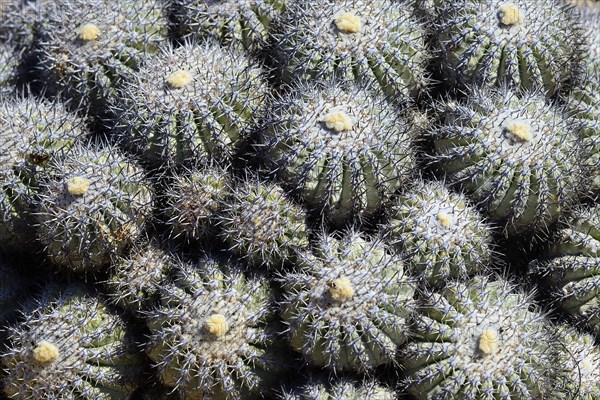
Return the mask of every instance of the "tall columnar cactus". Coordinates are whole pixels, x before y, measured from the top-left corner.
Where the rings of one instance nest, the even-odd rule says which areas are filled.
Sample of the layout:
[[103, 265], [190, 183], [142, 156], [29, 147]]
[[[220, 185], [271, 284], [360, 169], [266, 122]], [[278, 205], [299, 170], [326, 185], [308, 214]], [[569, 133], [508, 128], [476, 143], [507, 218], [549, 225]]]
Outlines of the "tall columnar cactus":
[[365, 372], [374, 367], [394, 363], [398, 347], [407, 340], [407, 319], [413, 310], [412, 298], [414, 291], [413, 284], [404, 276], [403, 265], [400, 257], [389, 254], [381, 241], [365, 239], [353, 232], [341, 239], [325, 236], [321, 237], [313, 253], [303, 253], [298, 263], [298, 270], [284, 273], [281, 278], [283, 297], [281, 301], [282, 317], [288, 328], [289, 339], [292, 347], [301, 353], [310, 364], [335, 370], [349, 370]]
[[412, 327], [415, 340], [410, 342], [402, 352], [401, 361], [405, 371], [409, 391], [418, 399], [512, 399], [527, 400], [550, 398], [547, 388], [552, 383], [545, 374], [554, 367], [552, 353], [553, 339], [543, 315], [538, 311], [533, 311], [530, 297], [515, 290], [510, 283], [501, 279], [495, 281], [479, 276], [466, 283], [451, 282], [439, 293], [429, 293], [423, 298]]
[[473, 90], [465, 101], [458, 103], [450, 100], [441, 105], [442, 122], [430, 132], [435, 149], [433, 159], [442, 171], [446, 173], [449, 182], [463, 188], [488, 216], [506, 225], [505, 229], [510, 233], [528, 230], [541, 231], [556, 220], [565, 207], [575, 202], [585, 185], [583, 159], [586, 153], [579, 134], [577, 121], [565, 115], [563, 108], [546, 104], [543, 96], [532, 92], [520, 95], [513, 91], [503, 89], [499, 90]]
[[271, 313], [269, 288], [263, 279], [254, 277], [245, 278], [236, 265], [226, 264], [206, 256], [200, 260], [196, 266], [183, 266], [177, 274], [174, 284], [163, 286], [160, 291], [160, 307], [148, 312], [147, 324], [151, 332], [149, 340], [148, 353], [158, 370], [162, 383], [175, 389], [183, 398], [191, 400], [211, 399], [218, 400], [243, 399], [251, 394], [264, 393], [268, 387], [267, 379], [275, 379], [279, 364], [276, 358], [265, 349], [272, 339], [268, 323]]
[[90, 148], [79, 148], [58, 159], [52, 161], [46, 172], [48, 176], [41, 185], [36, 215], [39, 239], [46, 249], [46, 254], [56, 264], [78, 272], [84, 271], [93, 273], [106, 266], [113, 257], [123, 253], [125, 249], [139, 237], [152, 213], [153, 192], [143, 170], [135, 163], [112, 147], [98, 149]]
[[425, 69], [428, 57], [425, 45], [425, 29], [412, 14], [411, 7], [400, 2], [385, 0], [364, 1], [360, 0], [311, 0], [291, 3], [283, 14], [281, 25], [275, 35], [277, 58], [284, 81], [340, 78], [377, 85], [388, 95], [405, 101], [407, 96], [418, 96], [429, 82]]
[[285, 188], [298, 194], [309, 209], [338, 226], [355, 218], [361, 219], [369, 217], [381, 209], [388, 201], [393, 192], [408, 180], [415, 167], [415, 162], [411, 145], [414, 126], [404, 118], [383, 98], [361, 87], [328, 82], [298, 86], [290, 93], [272, 101], [270, 114], [262, 135], [260, 146], [268, 168], [281, 180]]
[[410, 273], [421, 277], [432, 285], [444, 285], [448, 278], [461, 278], [478, 273], [491, 262], [491, 229], [482, 219], [478, 212], [470, 206], [464, 195], [451, 192], [440, 182], [424, 182], [420, 181], [405, 190], [403, 194], [395, 200], [390, 212], [389, 221], [382, 227], [387, 241], [391, 242], [396, 249], [406, 255]]
[[582, 208], [576, 209], [573, 215], [564, 221], [558, 237], [550, 247], [545, 259], [532, 262], [530, 266], [530, 272], [533, 276], [542, 277], [550, 287], [551, 293], [558, 307], [591, 328], [596, 334], [600, 336], [600, 206], [595, 206], [591, 208]]
[[43, 2], [39, 7], [39, 21], [35, 34], [35, 40], [39, 54], [41, 71], [47, 91], [51, 93], [58, 92], [64, 99], [69, 99], [73, 107], [81, 107], [94, 113], [101, 113], [108, 99], [114, 96], [115, 86], [133, 77], [147, 55], [157, 51], [157, 44], [166, 40], [167, 23], [160, 0], [141, 0], [137, 1], [117, 0], [61, 0], [50, 2]]
[[519, 0], [502, 1], [496, 0], [461, 0], [451, 2], [441, 1], [436, 3], [437, 24], [435, 30], [435, 51], [443, 73], [452, 83], [461, 85], [472, 84], [507, 85], [516, 88], [529, 90], [535, 88], [542, 90], [550, 97], [580, 72], [584, 50], [580, 23], [570, 7], [560, 0], [541, 0], [537, 1]]
[[220, 235], [230, 248], [253, 264], [268, 267], [277, 267], [294, 259], [297, 252], [308, 248], [308, 229], [304, 210], [286, 197], [285, 193], [280, 186], [254, 178], [248, 178], [231, 188], [231, 196], [224, 201], [219, 214], [216, 219], [220, 229]]
[[298, 387], [291, 391], [287, 392], [280, 396], [280, 400], [378, 400], [393, 400], [397, 399], [396, 393], [392, 390], [373, 381], [366, 380], [361, 382], [351, 379], [342, 377], [328, 380], [320, 379], [314, 379], [303, 385]]
[[9, 345], [0, 358], [6, 374], [3, 380], [4, 393], [13, 399], [69, 399], [92, 400], [125, 400], [143, 382], [142, 373], [145, 369], [145, 358], [135, 344], [136, 339], [130, 333], [123, 318], [108, 309], [98, 297], [79, 289], [68, 288], [58, 294], [45, 293], [41, 302], [18, 323], [8, 329]]
[[134, 152], [142, 154], [145, 160], [154, 167], [164, 164], [191, 164], [212, 159], [222, 161], [231, 159], [256, 121], [256, 115], [269, 90], [263, 76], [263, 70], [235, 48], [224, 49], [209, 41], [199, 45], [190, 42], [180, 47], [163, 46], [157, 55], [149, 56], [134, 80], [124, 83], [119, 92], [119, 99], [109, 107], [115, 116], [123, 145]]
[[224, 0], [216, 2], [211, 0], [173, 0], [171, 8], [174, 15], [176, 30], [179, 36], [186, 37], [192, 37], [198, 40], [202, 40], [206, 38], [214, 38], [224, 45], [235, 43], [241, 43], [248, 51], [255, 52], [262, 50], [270, 37], [274, 24], [290, 0]]

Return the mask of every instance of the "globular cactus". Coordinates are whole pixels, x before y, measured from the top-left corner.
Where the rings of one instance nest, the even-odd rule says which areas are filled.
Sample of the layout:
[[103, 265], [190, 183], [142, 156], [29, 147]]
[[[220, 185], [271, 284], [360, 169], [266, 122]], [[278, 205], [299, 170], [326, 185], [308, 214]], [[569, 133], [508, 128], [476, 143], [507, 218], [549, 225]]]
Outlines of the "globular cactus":
[[23, 320], [8, 328], [9, 347], [3, 352], [1, 359], [6, 375], [3, 379], [3, 388], [6, 395], [13, 399], [41, 399], [126, 400], [136, 388], [143, 383], [142, 374], [145, 369], [145, 360], [142, 353], [135, 344], [136, 339], [130, 332], [125, 319], [112, 311], [95, 295], [80, 288], [69, 287], [68, 289], [48, 289], [37, 306], [23, 316]]
[[132, 79], [138, 69], [148, 55], [156, 52], [158, 43], [166, 41], [167, 22], [161, 2], [157, 0], [142, 0], [133, 2], [124, 0], [62, 0], [44, 3], [39, 6], [39, 19], [35, 33], [36, 52], [39, 58], [39, 67], [47, 93], [56, 93], [69, 100], [73, 107], [95, 114], [102, 114], [108, 100], [115, 95], [115, 87], [125, 80]]
[[482, 271], [491, 261], [492, 255], [490, 226], [485, 223], [480, 215], [468, 202], [464, 195], [451, 192], [440, 182], [426, 182], [418, 181], [397, 198], [389, 211], [389, 220], [382, 228], [387, 241], [395, 248], [406, 256], [409, 272], [420, 277], [433, 285], [444, 285], [449, 278], [464, 278]]
[[534, 277], [541, 277], [550, 288], [551, 295], [558, 307], [592, 329], [596, 334], [600, 336], [600, 206], [589, 208], [580, 207], [574, 211], [573, 215], [565, 219], [556, 239], [550, 246], [549, 250], [544, 259], [533, 261], [530, 265], [529, 272]]
[[221, 44], [226, 46], [233, 43], [241, 43], [245, 49], [255, 53], [263, 49], [267, 43], [275, 22], [290, 0], [226, 0], [217, 2], [209, 0], [173, 0], [171, 7], [175, 22], [175, 28], [179, 36], [190, 37], [200, 40], [211, 38], [218, 40]]
[[407, 320], [413, 310], [414, 284], [404, 276], [402, 260], [397, 256], [389, 254], [381, 241], [365, 239], [352, 231], [340, 240], [330, 236], [321, 236], [313, 253], [304, 253], [299, 258], [297, 270], [284, 273], [280, 278], [283, 290], [283, 297], [281, 301], [282, 318], [286, 324], [291, 346], [302, 354], [311, 365], [328, 368], [335, 371], [348, 370], [364, 372], [381, 365], [394, 364], [398, 347], [407, 340]]
[[151, 333], [147, 351], [157, 368], [162, 383], [175, 389], [185, 400], [198, 400], [209, 399], [218, 400], [244, 399], [253, 394], [264, 394], [269, 386], [268, 379], [276, 379], [280, 361], [266, 349], [273, 339], [269, 325], [272, 311], [270, 304], [271, 295], [266, 281], [259, 277], [245, 277], [236, 265], [222, 262], [205, 255], [195, 266], [185, 265], [177, 272], [174, 284], [162, 286], [160, 292], [160, 306], [147, 313], [147, 324]]
[[393, 400], [397, 399], [396, 393], [392, 390], [379, 384], [375, 381], [365, 380], [361, 382], [352, 379], [341, 377], [342, 378], [320, 379], [312, 379], [307, 383], [281, 395], [279, 400]]
[[501, 1], [495, 0], [461, 0], [452, 2], [436, 1], [436, 13], [438, 20], [435, 29], [434, 49], [442, 72], [452, 85], [463, 86], [473, 84], [495, 85], [527, 90], [538, 89], [550, 97], [571, 81], [581, 70], [584, 47], [581, 41], [582, 31], [577, 17], [570, 7], [558, 0], [542, 0], [538, 1], [520, 0]]
[[232, 177], [227, 169], [216, 166], [203, 166], [189, 169], [175, 175], [162, 197], [164, 204], [161, 209], [171, 237], [177, 237], [181, 236], [188, 241], [198, 242], [214, 232], [219, 213], [231, 194], [232, 184]]
[[449, 182], [463, 188], [488, 216], [504, 224], [506, 232], [511, 233], [527, 231], [539, 232], [545, 230], [548, 224], [555, 222], [563, 209], [576, 201], [584, 188], [584, 169], [581, 161], [584, 157], [585, 150], [579, 134], [577, 121], [565, 115], [563, 108], [546, 104], [544, 97], [540, 93], [530, 92], [519, 95], [509, 89], [495, 90], [473, 90], [465, 101], [459, 103], [449, 100], [442, 104], [442, 122], [429, 132], [436, 150], [432, 159], [446, 175]]
[[133, 152], [141, 154], [147, 163], [154, 167], [166, 164], [192, 164], [209, 160], [228, 161], [234, 156], [256, 121], [256, 115], [269, 90], [263, 76], [263, 70], [235, 48], [224, 49], [209, 41], [199, 45], [188, 43], [180, 47], [164, 46], [157, 55], [147, 57], [145, 64], [137, 74], [135, 79], [122, 85], [119, 92], [119, 98], [109, 107], [116, 118], [122, 144]]
[[142, 168], [113, 148], [78, 148], [55, 160], [46, 169], [47, 177], [41, 185], [39, 197], [36, 202], [36, 220], [38, 224], [38, 236], [52, 262], [73, 271], [94, 273], [107, 266], [112, 258], [119, 255], [140, 236], [152, 214], [153, 198], [153, 191]]
[[263, 130], [259, 146], [268, 169], [280, 179], [285, 188], [298, 194], [309, 210], [335, 225], [341, 225], [355, 219], [366, 219], [379, 211], [396, 189], [407, 182], [415, 167], [415, 161], [411, 145], [413, 137], [413, 124], [400, 115], [385, 99], [362, 87], [327, 82], [301, 85], [290, 93], [272, 101], [268, 118]]
[[554, 367], [552, 353], [553, 339], [543, 314], [532, 308], [531, 296], [516, 291], [510, 283], [502, 279], [494, 280], [478, 276], [466, 283], [451, 282], [439, 293], [428, 293], [422, 300], [411, 330], [415, 338], [403, 350], [400, 358], [405, 371], [408, 390], [418, 399], [508, 399], [531, 400], [551, 397], [546, 391], [551, 383], [545, 373]]
[[220, 235], [229, 247], [252, 264], [263, 266], [268, 268], [277, 267], [294, 260], [296, 253], [309, 247], [308, 235], [309, 231], [304, 210], [288, 198], [280, 186], [251, 177], [237, 183], [231, 189], [231, 196], [223, 204], [220, 212], [216, 219], [220, 229]]
[[367, 1], [357, 0], [311, 0], [290, 3], [283, 15], [281, 25], [274, 36], [276, 57], [284, 81], [289, 82], [296, 80], [305, 81], [335, 78], [362, 82], [375, 85], [392, 98], [405, 101], [407, 96], [416, 97], [424, 90], [429, 81], [425, 71], [428, 55], [425, 45], [425, 27], [414, 17], [410, 6], [399, 2], [384, 0]]

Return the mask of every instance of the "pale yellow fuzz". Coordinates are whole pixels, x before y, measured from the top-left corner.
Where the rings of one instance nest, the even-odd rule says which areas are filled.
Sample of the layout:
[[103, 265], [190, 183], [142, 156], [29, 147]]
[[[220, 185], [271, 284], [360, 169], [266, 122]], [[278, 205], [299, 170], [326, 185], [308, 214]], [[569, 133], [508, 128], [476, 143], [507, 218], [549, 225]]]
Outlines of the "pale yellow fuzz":
[[76, 196], [80, 196], [86, 193], [89, 187], [90, 183], [88, 179], [80, 177], [75, 177], [68, 181], [67, 185], [67, 189], [70, 194]]
[[496, 330], [492, 329], [485, 329], [481, 334], [479, 338], [479, 349], [482, 353], [486, 354], [493, 354], [498, 351], [499, 343], [499, 339]]
[[341, 31], [347, 33], [356, 33], [360, 31], [361, 27], [361, 22], [360, 17], [348, 12], [346, 12], [337, 16], [334, 21], [337, 28]]
[[100, 29], [95, 25], [91, 23], [87, 23], [85, 24], [79, 28], [79, 35], [80, 39], [87, 42], [88, 41], [94, 41], [98, 39], [101, 33]]
[[505, 129], [514, 136], [523, 141], [530, 141], [533, 136], [531, 131], [531, 127], [527, 124], [522, 122], [511, 122], [505, 126]]
[[42, 341], [33, 349], [33, 356], [34, 360], [38, 363], [43, 364], [49, 363], [57, 359], [59, 355], [59, 351], [57, 347], [53, 344], [46, 341]]
[[520, 9], [513, 3], [505, 3], [500, 6], [498, 12], [498, 17], [500, 18], [500, 22], [504, 25], [509, 26], [515, 25], [523, 20], [523, 15]]
[[220, 314], [213, 314], [205, 320], [204, 327], [207, 332], [215, 336], [219, 337], [225, 334], [229, 329], [228, 324], [224, 315]]
[[182, 70], [177, 70], [167, 77], [166, 82], [173, 88], [178, 89], [182, 88], [186, 86], [192, 82], [192, 75], [188, 71]]
[[440, 224], [446, 228], [448, 228], [452, 225], [453, 221], [451, 216], [445, 213], [441, 212], [437, 214], [437, 219]]
[[337, 302], [342, 302], [346, 301], [352, 297], [354, 293], [354, 290], [350, 281], [347, 277], [342, 277], [328, 282], [329, 292], [333, 300]]
[[320, 121], [324, 122], [327, 128], [338, 132], [351, 130], [353, 126], [352, 120], [347, 114], [342, 111], [336, 111], [328, 114], [323, 117]]

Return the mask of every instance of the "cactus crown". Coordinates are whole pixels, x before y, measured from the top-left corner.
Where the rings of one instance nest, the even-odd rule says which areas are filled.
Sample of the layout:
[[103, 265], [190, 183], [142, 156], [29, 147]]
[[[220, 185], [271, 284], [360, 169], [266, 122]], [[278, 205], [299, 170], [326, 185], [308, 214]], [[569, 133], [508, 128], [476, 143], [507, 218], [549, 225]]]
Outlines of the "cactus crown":
[[523, 21], [524, 16], [521, 10], [516, 4], [512, 3], [504, 3], [499, 6], [497, 15], [501, 23], [506, 26], [510, 26], [515, 25]]
[[44, 340], [40, 342], [36, 346], [32, 351], [35, 362], [42, 364], [50, 363], [56, 360], [59, 356], [59, 349], [53, 344]]
[[334, 18], [334, 22], [338, 30], [345, 33], [358, 33], [361, 29], [362, 25], [360, 17], [352, 13], [348, 12], [342, 12]]
[[79, 37], [82, 41], [87, 42], [98, 40], [101, 34], [100, 30], [95, 24], [91, 23], [87, 23], [78, 28]]

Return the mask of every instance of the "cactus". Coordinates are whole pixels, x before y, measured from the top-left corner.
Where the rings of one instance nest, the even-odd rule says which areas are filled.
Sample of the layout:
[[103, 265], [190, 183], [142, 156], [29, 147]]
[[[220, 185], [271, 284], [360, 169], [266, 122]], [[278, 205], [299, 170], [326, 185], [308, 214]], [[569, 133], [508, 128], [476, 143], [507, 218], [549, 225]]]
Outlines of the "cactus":
[[395, 392], [381, 385], [374, 381], [366, 380], [361, 382], [348, 378], [326, 379], [313, 379], [307, 383], [295, 389], [280, 396], [280, 400], [377, 400], [393, 400], [397, 399]]
[[580, 140], [576, 121], [566, 116], [563, 108], [547, 105], [541, 94], [529, 93], [520, 96], [510, 90], [473, 90], [468, 99], [460, 104], [450, 100], [444, 103], [442, 123], [430, 132], [436, 150], [432, 158], [447, 175], [449, 182], [463, 188], [488, 216], [505, 224], [505, 229], [509, 234], [531, 230], [537, 232], [543, 231], [551, 223], [555, 222], [563, 209], [575, 202], [582, 191], [585, 182], [581, 160], [584, 156], [584, 147]]
[[489, 226], [485, 224], [478, 212], [469, 205], [464, 195], [450, 192], [441, 182], [417, 182], [395, 201], [390, 213], [390, 220], [382, 227], [385, 235], [395, 248], [407, 256], [410, 273], [421, 277], [433, 285], [444, 285], [448, 278], [461, 278], [481, 272], [491, 260], [491, 231]]
[[390, 254], [380, 241], [363, 239], [357, 232], [352, 232], [340, 240], [327, 235], [321, 238], [313, 254], [307, 252], [299, 255], [298, 270], [283, 274], [280, 278], [284, 293], [281, 301], [282, 317], [288, 328], [290, 342], [293, 348], [301, 353], [311, 365], [328, 368], [335, 371], [348, 370], [365, 372], [377, 366], [393, 363], [397, 353], [397, 347], [407, 340], [407, 319], [412, 310], [413, 284], [404, 277], [402, 260], [398, 257]]
[[256, 53], [264, 48], [271, 34], [272, 26], [286, 6], [289, 0], [228, 0], [216, 2], [209, 0], [173, 0], [172, 7], [177, 31], [179, 36], [188, 37], [192, 36], [198, 40], [202, 40], [206, 38], [212, 38], [217, 40], [224, 46], [234, 43], [241, 43], [243, 47], [251, 52]]
[[531, 297], [512, 289], [513, 285], [502, 279], [492, 281], [488, 278], [478, 276], [466, 283], [450, 282], [440, 293], [430, 292], [421, 301], [418, 314], [413, 323], [412, 332], [417, 339], [407, 345], [400, 357], [407, 377], [406, 381], [409, 391], [418, 399], [509, 399], [540, 399], [549, 394], [545, 391], [550, 383], [545, 373], [554, 367], [552, 355], [553, 338], [542, 313], [532, 309]]
[[112, 257], [122, 254], [127, 247], [139, 237], [152, 213], [153, 192], [140, 167], [113, 148], [78, 148], [59, 159], [53, 161], [47, 168], [47, 177], [41, 185], [36, 216], [39, 240], [45, 246], [48, 257], [57, 265], [79, 272], [85, 271], [93, 273], [107, 266]]
[[15, 89], [18, 63], [21, 56], [15, 47], [5, 43], [0, 42], [0, 95], [11, 94]]
[[571, 8], [557, 0], [542, 0], [533, 2], [526, 0], [499, 1], [495, 0], [463, 0], [452, 2], [436, 2], [436, 13], [439, 19], [435, 31], [435, 53], [444, 76], [448, 77], [450, 84], [463, 86], [473, 84], [506, 86], [525, 90], [538, 89], [551, 96], [577, 76], [581, 69], [584, 47], [581, 41], [582, 31], [576, 15]]
[[333, 83], [318, 83], [299, 86], [292, 93], [272, 101], [270, 119], [265, 125], [259, 145], [268, 168], [276, 174], [286, 189], [299, 194], [310, 211], [317, 213], [335, 225], [341, 225], [355, 218], [365, 219], [379, 211], [396, 189], [407, 181], [415, 167], [415, 162], [411, 147], [412, 127], [385, 99], [365, 89]]
[[202, 46], [189, 43], [177, 48], [169, 46], [162, 47], [160, 54], [148, 58], [135, 79], [124, 84], [120, 91], [119, 100], [110, 106], [113, 115], [119, 116], [117, 123], [123, 145], [142, 156], [153, 168], [163, 164], [191, 164], [213, 159], [220, 161], [230, 160], [236, 152], [255, 122], [256, 115], [269, 90], [262, 76], [263, 71], [240, 52], [233, 49], [224, 49], [207, 41]]
[[597, 1], [595, 5], [589, 4], [579, 9], [580, 19], [583, 26], [588, 47], [587, 52], [587, 70], [594, 70], [592, 69], [600, 70], [600, 5]]
[[54, 293], [58, 288], [47, 289], [38, 305], [25, 315], [23, 320], [8, 328], [9, 345], [0, 358], [7, 375], [3, 378], [4, 393], [12, 399], [44, 399], [125, 400], [143, 382], [142, 373], [145, 368], [143, 355], [134, 344], [135, 339], [130, 333], [123, 318], [106, 307], [99, 298], [81, 288], [70, 287], [59, 293]]
[[276, 267], [293, 260], [297, 252], [308, 248], [308, 229], [304, 210], [286, 197], [284, 191], [276, 184], [261, 181], [250, 177], [230, 189], [232, 193], [231, 198], [222, 204], [222, 210], [216, 219], [221, 231], [221, 236], [230, 248], [253, 264], [268, 267]]
[[533, 261], [528, 270], [533, 277], [542, 277], [551, 290], [551, 294], [557, 306], [589, 327], [600, 336], [600, 206], [589, 208], [577, 207], [571, 217], [565, 219], [555, 241], [551, 244], [545, 259]]
[[412, 16], [410, 6], [397, 2], [386, 0], [365, 1], [357, 0], [310, 0], [302, 2], [291, 2], [283, 14], [281, 26], [275, 34], [275, 47], [277, 61], [284, 81], [340, 78], [377, 85], [390, 97], [404, 101], [407, 96], [415, 97], [421, 93], [429, 82], [425, 69], [428, 57], [424, 37], [425, 28]]
[[115, 87], [124, 81], [133, 78], [146, 56], [157, 51], [157, 44], [166, 41], [167, 23], [159, 0], [142, 0], [134, 2], [123, 0], [62, 0], [55, 2], [45, 3], [40, 6], [40, 20], [35, 33], [36, 51], [39, 55], [39, 66], [47, 92], [59, 94], [70, 101], [73, 106], [95, 114], [103, 112], [108, 100], [115, 95]]
[[265, 281], [257, 277], [245, 277], [235, 265], [223, 263], [206, 255], [199, 261], [197, 266], [185, 265], [177, 272], [174, 284], [161, 287], [160, 294], [161, 306], [148, 312], [147, 324], [151, 332], [147, 351], [157, 368], [163, 385], [175, 388], [182, 397], [189, 400], [211, 399], [215, 400], [248, 398], [251, 394], [265, 393], [268, 386], [267, 379], [274, 379], [279, 366], [278, 361], [265, 349], [272, 338], [268, 324], [271, 312], [269, 304], [271, 295]]

